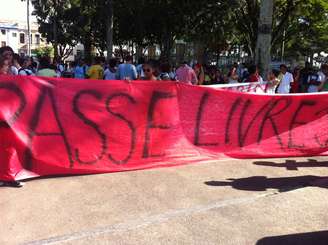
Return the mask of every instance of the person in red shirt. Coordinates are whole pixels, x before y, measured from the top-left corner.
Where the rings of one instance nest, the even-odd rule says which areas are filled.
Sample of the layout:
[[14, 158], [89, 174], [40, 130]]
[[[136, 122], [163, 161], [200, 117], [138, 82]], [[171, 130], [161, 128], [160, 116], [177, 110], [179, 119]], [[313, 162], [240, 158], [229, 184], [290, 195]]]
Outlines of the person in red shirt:
[[299, 93], [300, 91], [300, 68], [298, 67], [296, 67], [293, 72], [294, 83], [292, 83], [291, 87], [292, 93]]
[[249, 69], [249, 76], [247, 80], [246, 79], [246, 83], [253, 83], [262, 82], [263, 80], [259, 74], [259, 70], [257, 66], [256, 65], [252, 65]]

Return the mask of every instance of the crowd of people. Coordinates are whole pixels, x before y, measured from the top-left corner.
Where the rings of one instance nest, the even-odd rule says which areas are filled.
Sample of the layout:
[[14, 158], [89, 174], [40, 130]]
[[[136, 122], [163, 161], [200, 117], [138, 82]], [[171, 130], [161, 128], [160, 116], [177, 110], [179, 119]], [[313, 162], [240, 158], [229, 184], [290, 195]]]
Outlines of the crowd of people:
[[173, 67], [167, 62], [161, 62], [157, 60], [147, 60], [140, 58], [137, 64], [133, 64], [133, 56], [126, 56], [123, 63], [114, 58], [110, 59], [107, 63], [105, 57], [95, 57], [92, 63], [86, 62], [82, 59], [65, 65], [58, 61], [53, 61], [48, 57], [40, 57], [36, 62], [32, 57], [22, 56], [14, 53], [10, 46], [0, 48], [0, 74], [4, 74], [29, 76], [61, 77], [83, 79], [108, 80], [138, 80], [161, 81], [177, 81], [195, 85], [235, 84], [244, 83], [268, 83], [274, 93], [282, 94], [295, 93], [314, 93], [328, 91], [328, 64], [323, 64], [320, 70], [316, 71], [309, 63], [306, 63], [304, 68], [297, 66], [291, 72], [285, 64], [281, 64], [279, 70], [272, 70], [266, 78], [261, 78], [258, 66], [234, 63], [227, 73], [213, 65], [203, 65], [199, 63], [188, 64], [188, 62], [183, 62], [177, 67]]

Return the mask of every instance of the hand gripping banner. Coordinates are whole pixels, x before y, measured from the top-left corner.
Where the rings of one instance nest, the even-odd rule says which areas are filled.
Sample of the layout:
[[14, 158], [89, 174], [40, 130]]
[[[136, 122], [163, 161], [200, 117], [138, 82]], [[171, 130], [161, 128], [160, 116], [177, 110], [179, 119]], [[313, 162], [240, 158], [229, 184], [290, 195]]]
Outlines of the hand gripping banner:
[[40, 176], [101, 173], [174, 166], [183, 164], [198, 163], [226, 158], [264, 158], [327, 155], [328, 145], [328, 94], [280, 96], [250, 94], [224, 90], [192, 86], [170, 82], [146, 82], [103, 81], [25, 77], [0, 77], [0, 180], [10, 181]]

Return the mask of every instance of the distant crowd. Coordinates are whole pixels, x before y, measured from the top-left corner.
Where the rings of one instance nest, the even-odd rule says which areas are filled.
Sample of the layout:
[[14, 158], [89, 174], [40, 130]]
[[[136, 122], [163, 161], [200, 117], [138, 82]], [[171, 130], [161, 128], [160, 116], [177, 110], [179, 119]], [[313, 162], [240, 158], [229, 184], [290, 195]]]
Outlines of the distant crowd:
[[14, 53], [11, 47], [0, 47], [0, 74], [30, 76], [58, 77], [82, 79], [109, 80], [137, 80], [160, 81], [176, 81], [196, 85], [234, 84], [243, 83], [264, 83], [264, 80], [277, 94], [300, 93], [311, 93], [324, 92], [328, 91], [328, 64], [323, 64], [320, 70], [316, 70], [307, 62], [304, 67], [297, 66], [291, 71], [285, 64], [281, 64], [279, 69], [270, 71], [266, 79], [261, 77], [257, 66], [236, 63], [229, 67], [228, 72], [224, 72], [214, 65], [203, 65], [199, 63], [188, 64], [188, 62], [183, 62], [177, 67], [173, 67], [167, 62], [161, 62], [157, 60], [146, 60], [141, 57], [135, 65], [133, 62], [133, 57], [128, 55], [124, 58], [124, 62], [119, 62], [116, 58], [110, 59], [107, 63], [105, 57], [95, 57], [92, 63], [85, 62], [83, 59], [73, 62], [65, 64], [59, 61], [53, 61], [48, 57], [41, 57], [35, 61], [32, 57], [18, 55]]

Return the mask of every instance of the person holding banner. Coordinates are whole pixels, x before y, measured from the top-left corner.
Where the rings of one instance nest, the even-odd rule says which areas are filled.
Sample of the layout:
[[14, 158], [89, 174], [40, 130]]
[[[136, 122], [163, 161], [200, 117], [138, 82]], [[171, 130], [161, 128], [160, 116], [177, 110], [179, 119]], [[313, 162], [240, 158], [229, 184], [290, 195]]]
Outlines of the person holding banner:
[[286, 65], [285, 64], [281, 64], [283, 65], [280, 65], [281, 77], [280, 84], [278, 88], [278, 93], [281, 94], [289, 94], [291, 89], [291, 85], [294, 81], [293, 75], [287, 71], [288, 69]]
[[91, 79], [98, 80], [102, 80], [104, 77], [104, 70], [102, 66], [102, 58], [100, 57], [95, 57], [94, 64], [88, 69], [87, 74], [88, 78]]
[[125, 62], [124, 64], [120, 64], [116, 73], [116, 79], [119, 80], [135, 80], [139, 77], [138, 76], [136, 67], [132, 64], [133, 60], [133, 57], [129, 55], [125, 58]]
[[8, 74], [13, 75], [18, 75], [17, 70], [17, 68], [13, 65], [14, 59], [14, 53], [13, 49], [9, 46], [5, 46], [0, 48], [0, 57], [2, 57], [9, 61], [10, 65], [10, 68]]
[[228, 75], [228, 83], [230, 84], [234, 84], [239, 83], [239, 77], [237, 71], [237, 69], [234, 65], [230, 70], [229, 74]]
[[261, 82], [262, 84], [263, 80], [262, 78], [259, 74], [259, 70], [257, 66], [256, 65], [252, 65], [252, 67], [251, 65], [248, 71], [249, 71], [249, 76], [246, 80], [246, 83], [256, 83]]
[[279, 78], [280, 72], [279, 70], [275, 70], [275, 69], [271, 71], [268, 76], [268, 83], [267, 92], [265, 93], [270, 94], [275, 94], [277, 87], [278, 86], [280, 82]]
[[10, 71], [10, 60], [3, 57], [0, 57], [0, 75], [8, 75]]
[[107, 68], [104, 73], [104, 80], [115, 80], [116, 78], [116, 72], [117, 72], [116, 68], [117, 64], [117, 60], [114, 58], [113, 58], [109, 60], [109, 63]]
[[157, 77], [155, 75], [156, 70], [155, 67], [154, 63], [150, 61], [146, 62], [143, 66], [144, 79], [143, 77], [142, 80], [153, 81], [158, 81]]
[[39, 69], [36, 75], [38, 76], [47, 77], [57, 77], [57, 74], [54, 68], [54, 67], [51, 66], [50, 59], [49, 57], [41, 57], [39, 61]]
[[191, 84], [195, 85], [199, 83], [198, 82], [197, 76], [195, 72], [192, 68], [188, 66], [187, 61], [183, 62], [177, 70], [176, 72], [177, 80], [184, 83]]
[[20, 63], [21, 67], [18, 71], [19, 76], [20, 75], [27, 76], [34, 75], [31, 69], [30, 68], [31, 64], [32, 66], [32, 61], [30, 57], [28, 56], [24, 56], [26, 57], [20, 58]]

